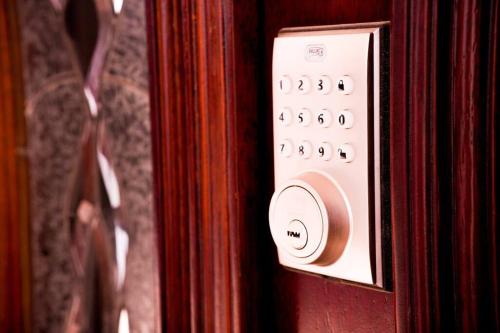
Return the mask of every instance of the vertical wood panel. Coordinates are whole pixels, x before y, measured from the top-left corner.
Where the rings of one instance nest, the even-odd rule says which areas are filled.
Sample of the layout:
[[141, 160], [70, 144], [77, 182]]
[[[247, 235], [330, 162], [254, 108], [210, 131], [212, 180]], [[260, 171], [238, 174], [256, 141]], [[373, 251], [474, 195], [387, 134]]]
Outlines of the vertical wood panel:
[[22, 91], [21, 59], [17, 26], [15, 3], [10, 1], [1, 1], [0, 6], [0, 330], [7, 332], [20, 332], [29, 331], [30, 320], [29, 285], [30, 281], [29, 262], [29, 236], [27, 190], [28, 182], [25, 156], [23, 152], [26, 145], [24, 127], [24, 121]]
[[160, 221], [160, 251], [163, 258], [164, 310], [164, 325], [169, 332], [201, 331], [205, 332], [256, 331], [259, 323], [255, 318], [259, 291], [255, 277], [258, 273], [254, 262], [256, 246], [250, 243], [255, 233], [257, 214], [264, 221], [262, 208], [253, 209], [262, 203], [256, 173], [260, 168], [251, 164], [258, 159], [257, 102], [255, 83], [256, 63], [254, 43], [257, 30], [256, 4], [251, 2], [236, 5], [231, 1], [180, 1], [159, 1], [149, 4], [148, 13], [152, 23], [149, 30], [152, 77], [153, 126], [155, 141], [157, 208]]
[[496, 143], [498, 127], [495, 108], [498, 89], [496, 84], [499, 75], [497, 50], [500, 27], [498, 22], [499, 12], [498, 1], [456, 1], [453, 19], [451, 90], [451, 107], [453, 162], [452, 184], [453, 202], [453, 260], [455, 275], [456, 329], [461, 332], [484, 331], [500, 331], [498, 309], [500, 300], [498, 293], [498, 267], [497, 239], [498, 235], [496, 210], [498, 205], [496, 177], [496, 169], [498, 154]]

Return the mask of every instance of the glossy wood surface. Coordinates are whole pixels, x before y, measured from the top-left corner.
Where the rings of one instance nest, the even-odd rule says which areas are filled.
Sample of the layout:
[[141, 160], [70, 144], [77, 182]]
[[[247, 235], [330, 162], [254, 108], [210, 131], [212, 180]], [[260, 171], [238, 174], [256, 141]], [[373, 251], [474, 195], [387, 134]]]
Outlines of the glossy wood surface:
[[29, 269], [28, 210], [27, 193], [28, 183], [25, 154], [23, 150], [25, 146], [21, 61], [15, 4], [10, 1], [0, 1], [0, 8], [0, 332], [20, 332], [29, 331], [30, 325], [30, 297], [29, 290], [30, 276]]

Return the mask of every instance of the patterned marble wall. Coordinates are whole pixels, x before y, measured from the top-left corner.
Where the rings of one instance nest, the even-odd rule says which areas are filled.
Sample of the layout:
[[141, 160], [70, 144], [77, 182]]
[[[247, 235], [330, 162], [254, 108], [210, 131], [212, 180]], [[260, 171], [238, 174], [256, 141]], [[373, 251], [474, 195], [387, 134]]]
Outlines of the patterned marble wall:
[[[22, 35], [27, 124], [28, 129], [31, 193], [30, 197], [33, 307], [33, 332], [63, 332], [68, 314], [74, 277], [69, 250], [70, 246], [69, 226], [63, 217], [72, 175], [77, 167], [80, 143], [83, 127], [88, 118], [83, 93], [83, 78], [68, 36], [65, 32], [63, 15], [55, 10], [49, 0], [18, 0]], [[160, 323], [158, 273], [153, 204], [152, 159], [151, 153], [144, 0], [125, 0], [122, 11], [117, 20], [116, 30], [109, 53], [105, 61], [100, 89], [100, 104], [109, 139], [107, 144], [112, 156], [130, 229], [130, 246], [127, 258], [127, 276], [125, 282], [125, 303], [129, 312], [131, 332], [158, 332]]]

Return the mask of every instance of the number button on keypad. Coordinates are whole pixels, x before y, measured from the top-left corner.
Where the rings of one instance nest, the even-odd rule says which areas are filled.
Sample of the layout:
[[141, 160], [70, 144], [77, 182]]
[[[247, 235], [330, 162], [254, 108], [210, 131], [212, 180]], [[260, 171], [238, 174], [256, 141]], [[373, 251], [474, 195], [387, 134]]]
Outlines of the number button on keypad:
[[292, 142], [288, 139], [285, 139], [281, 141], [278, 146], [279, 152], [280, 155], [284, 157], [289, 157], [292, 155], [293, 151], [293, 146]]
[[320, 146], [319, 145], [316, 151], [318, 158], [323, 159], [321, 160], [327, 161], [331, 159], [332, 155], [332, 149], [331, 145], [327, 142], [322, 142]]
[[321, 75], [316, 81], [315, 86], [316, 91], [320, 93], [325, 95], [330, 93], [331, 89], [331, 81], [329, 77], [325, 75]]
[[330, 126], [332, 121], [332, 119], [331, 112], [327, 109], [323, 109], [319, 111], [318, 111], [316, 115], [316, 121], [319, 126], [326, 128]]
[[311, 86], [311, 82], [308, 76], [302, 75], [297, 81], [297, 89], [300, 94], [307, 94], [310, 90]]
[[352, 113], [346, 110], [345, 110], [338, 112], [336, 115], [336, 121], [337, 125], [341, 128], [348, 129], [352, 127], [354, 123], [354, 118]]
[[298, 153], [302, 158], [307, 159], [311, 157], [312, 153], [312, 146], [310, 142], [306, 141], [302, 141], [298, 147]]
[[286, 108], [281, 108], [279, 112], [278, 119], [281, 125], [288, 126], [292, 123], [292, 112], [290, 108], [284, 107]]
[[305, 127], [305, 126], [309, 126], [309, 125], [311, 121], [311, 113], [309, 109], [303, 108], [299, 110], [299, 111], [297, 114], [297, 122], [301, 125]]
[[282, 93], [287, 94], [288, 94], [291, 92], [292, 88], [292, 82], [291, 78], [287, 75], [282, 75], [279, 80], [279, 89]]

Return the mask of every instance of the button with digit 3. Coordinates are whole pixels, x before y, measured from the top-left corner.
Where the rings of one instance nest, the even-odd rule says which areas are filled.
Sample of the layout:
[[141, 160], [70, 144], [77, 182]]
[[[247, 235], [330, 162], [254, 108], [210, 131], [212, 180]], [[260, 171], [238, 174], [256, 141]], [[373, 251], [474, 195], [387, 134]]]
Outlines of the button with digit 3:
[[331, 81], [329, 77], [325, 75], [321, 75], [317, 80], [315, 86], [316, 91], [324, 95], [326, 95], [330, 93], [331, 89]]

